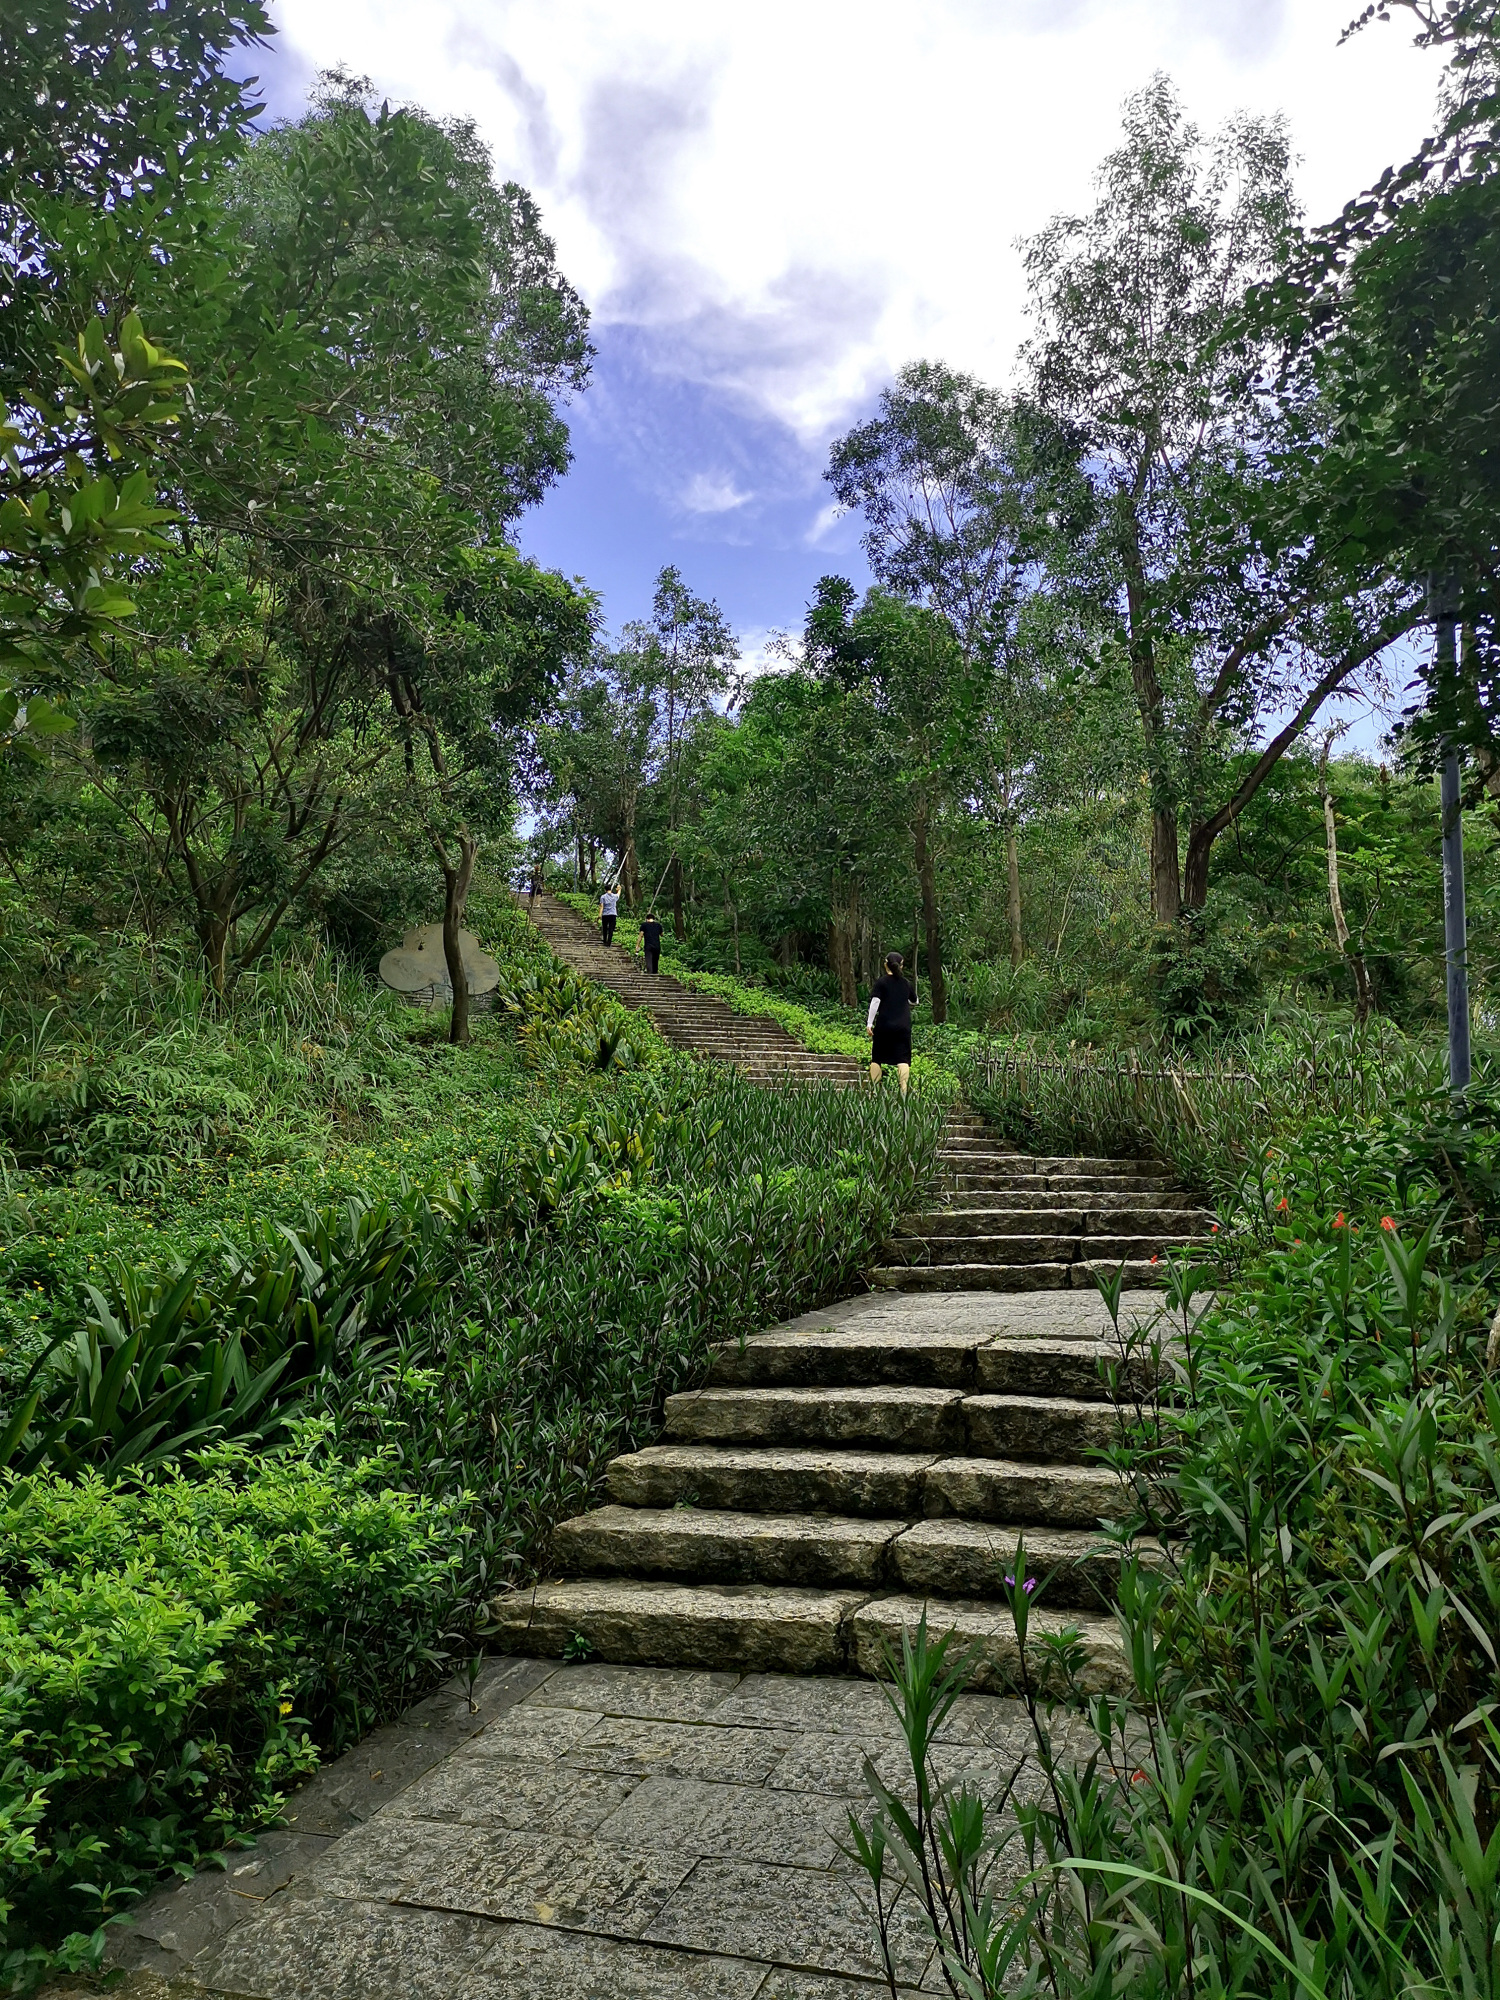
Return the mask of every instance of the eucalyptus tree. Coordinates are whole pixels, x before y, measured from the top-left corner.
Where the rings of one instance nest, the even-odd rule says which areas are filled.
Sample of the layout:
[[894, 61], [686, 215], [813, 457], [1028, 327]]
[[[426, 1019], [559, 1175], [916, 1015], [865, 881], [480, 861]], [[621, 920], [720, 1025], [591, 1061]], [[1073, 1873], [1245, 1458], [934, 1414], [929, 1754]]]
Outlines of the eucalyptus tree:
[[1394, 582], [1327, 488], [1319, 412], [1266, 392], [1273, 341], [1246, 339], [1245, 300], [1282, 270], [1295, 222], [1286, 132], [1280, 120], [1237, 117], [1211, 139], [1187, 120], [1169, 83], [1162, 77], [1125, 104], [1123, 143], [1102, 162], [1093, 209], [1053, 220], [1026, 249], [1035, 331], [1027, 349], [1032, 395], [1074, 437], [1093, 506], [1058, 556], [1072, 588], [1092, 600], [1131, 676], [1151, 785], [1151, 899], [1159, 923], [1203, 911], [1213, 847], [1331, 696], [1348, 687], [1415, 623], [1420, 609], [1411, 591]]

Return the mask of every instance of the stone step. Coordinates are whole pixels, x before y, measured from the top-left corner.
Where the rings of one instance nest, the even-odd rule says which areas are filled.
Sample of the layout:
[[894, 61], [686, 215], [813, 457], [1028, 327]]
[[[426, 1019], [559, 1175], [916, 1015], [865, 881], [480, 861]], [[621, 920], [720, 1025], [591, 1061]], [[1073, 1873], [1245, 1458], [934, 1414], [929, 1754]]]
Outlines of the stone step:
[[666, 1399], [666, 1436], [673, 1441], [699, 1443], [877, 1445], [901, 1452], [948, 1452], [960, 1450], [965, 1435], [959, 1390], [901, 1385], [724, 1389], [711, 1388], [672, 1395]]
[[1025, 1152], [1005, 1152], [987, 1140], [977, 1146], [942, 1146], [938, 1155], [944, 1164], [969, 1175], [981, 1169], [1001, 1175], [1020, 1188], [1069, 1188], [1073, 1186], [1100, 1186], [1116, 1188], [1161, 1180], [1173, 1186], [1165, 1169], [1144, 1160], [1040, 1160]]
[[625, 1506], [665, 1508], [684, 1502], [710, 1510], [919, 1518], [925, 1511], [925, 1475], [940, 1459], [936, 1453], [670, 1444], [649, 1446], [615, 1459], [607, 1469], [605, 1485], [610, 1499]]
[[1214, 1219], [1205, 1211], [1122, 1201], [1116, 1208], [956, 1206], [904, 1216], [897, 1225], [896, 1238], [1021, 1236], [1039, 1227], [1068, 1237], [1139, 1236], [1176, 1232], [1169, 1240], [1178, 1240], [1181, 1235], [1208, 1236]]
[[1018, 1545], [1023, 1557], [1021, 1580], [1035, 1579], [1034, 1604], [1106, 1611], [1117, 1602], [1120, 1572], [1132, 1555], [1146, 1568], [1161, 1569], [1167, 1558], [1155, 1538], [1143, 1538], [1128, 1549], [1095, 1531], [939, 1517], [908, 1526], [887, 1545], [887, 1567], [903, 1587], [917, 1595], [959, 1599], [995, 1600], [1005, 1579], [1016, 1575]]
[[[1022, 1685], [1021, 1652], [1009, 1606], [979, 1601], [958, 1601], [914, 1596], [872, 1599], [853, 1616], [854, 1667], [870, 1677], [889, 1677], [891, 1659], [899, 1658], [902, 1631], [913, 1632], [925, 1612], [930, 1638], [951, 1634], [953, 1656], [967, 1655], [971, 1668], [970, 1685], [979, 1692], [1014, 1694]], [[1026, 1652], [1027, 1679], [1036, 1691], [1063, 1694], [1067, 1683], [1041, 1641], [1073, 1633], [1081, 1643], [1080, 1684], [1086, 1693], [1124, 1695], [1134, 1688], [1120, 1627], [1114, 1618], [1050, 1610], [1038, 1605], [1030, 1614]]]
[[1212, 1243], [1211, 1237], [1194, 1237], [1184, 1231], [1133, 1235], [1100, 1234], [1096, 1235], [902, 1235], [883, 1246], [883, 1253], [891, 1263], [942, 1266], [982, 1263], [1001, 1265], [1085, 1261], [1114, 1265], [1146, 1261], [1172, 1250]]
[[[607, 1578], [580, 1578], [541, 1585], [491, 1602], [489, 1636], [495, 1647], [511, 1653], [556, 1658], [580, 1639], [602, 1661], [720, 1670], [804, 1674], [854, 1671], [883, 1678], [889, 1651], [899, 1651], [902, 1630], [914, 1631], [925, 1610], [930, 1633], [953, 1632], [958, 1651], [973, 1649], [974, 1687], [987, 1692], [1013, 1692], [1020, 1683], [1020, 1652], [1009, 1607], [992, 1603], [755, 1585], [692, 1585]], [[1030, 1615], [1026, 1663], [1034, 1684], [1045, 1687], [1053, 1670], [1041, 1639], [1074, 1631], [1082, 1641], [1085, 1685], [1093, 1692], [1124, 1692], [1128, 1685], [1127, 1663], [1114, 1619], [1049, 1611], [1039, 1604]]]
[[1112, 1407], [1097, 1400], [1009, 1394], [966, 1394], [960, 1390], [906, 1385], [818, 1387], [711, 1388], [670, 1396], [666, 1403], [666, 1435], [673, 1442], [774, 1445], [882, 1445], [899, 1452], [927, 1452], [1049, 1460], [1075, 1460], [1115, 1442], [1118, 1421]]
[[1187, 1216], [1210, 1228], [1215, 1218], [1193, 1195], [1176, 1187], [1142, 1192], [1135, 1183], [1126, 1187], [1072, 1188], [1065, 1191], [1034, 1191], [1024, 1187], [978, 1188], [962, 1192], [947, 1186], [942, 1193], [942, 1208], [931, 1211], [934, 1216], [954, 1217], [972, 1212], [1055, 1217], [1077, 1215], [1106, 1218], [1142, 1213], [1166, 1217]]
[[[1119, 1266], [1088, 1260], [1065, 1262], [1006, 1265], [967, 1263], [875, 1267], [865, 1274], [873, 1289], [937, 1292], [957, 1292], [977, 1290], [1022, 1291], [1074, 1288], [1096, 1290], [1095, 1273], [1112, 1281]], [[1129, 1261], [1124, 1264], [1124, 1285], [1128, 1290], [1164, 1287], [1168, 1274], [1166, 1263]]]
[[810, 1514], [912, 1519], [952, 1515], [975, 1520], [1091, 1528], [1129, 1512], [1129, 1498], [1118, 1476], [1106, 1466], [1041, 1464], [1012, 1460], [872, 1451], [672, 1445], [655, 1445], [612, 1461], [605, 1479], [610, 1500], [627, 1507], [674, 1508], [682, 1501], [700, 1509], [787, 1515]]
[[[1106, 1610], [1115, 1600], [1125, 1552], [1121, 1545], [1086, 1530], [986, 1523], [950, 1518], [916, 1521], [686, 1509], [641, 1509], [609, 1505], [561, 1524], [553, 1536], [553, 1564], [562, 1575], [626, 1576], [706, 1583], [754, 1583], [816, 1588], [898, 1589], [953, 1598], [995, 1598], [1005, 1577], [1014, 1573], [1018, 1542], [1024, 1548], [1024, 1577], [1036, 1579], [1039, 1602]], [[1142, 1560], [1159, 1567], [1163, 1554], [1154, 1540], [1136, 1549]]]
[[544, 1584], [494, 1600], [490, 1606], [489, 1644], [503, 1652], [557, 1658], [580, 1637], [601, 1661], [714, 1670], [808, 1674], [849, 1670], [852, 1617], [870, 1593], [742, 1584], [699, 1585], [611, 1578], [581, 1578]]
[[863, 1332], [829, 1327], [806, 1330], [778, 1330], [715, 1350], [708, 1386], [720, 1388], [905, 1385], [1102, 1400], [1107, 1393], [1103, 1370], [1113, 1363], [1119, 1380], [1132, 1395], [1151, 1388], [1150, 1364], [1143, 1356], [1121, 1357], [1118, 1347], [1103, 1339], [986, 1336], [958, 1333]]

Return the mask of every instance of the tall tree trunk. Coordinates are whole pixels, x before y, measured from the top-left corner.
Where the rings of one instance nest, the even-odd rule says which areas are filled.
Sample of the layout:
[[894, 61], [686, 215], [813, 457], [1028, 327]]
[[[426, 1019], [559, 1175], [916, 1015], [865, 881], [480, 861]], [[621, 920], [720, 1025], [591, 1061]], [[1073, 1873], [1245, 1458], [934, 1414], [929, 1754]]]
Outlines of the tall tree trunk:
[[1323, 807], [1326, 841], [1328, 890], [1332, 920], [1340, 952], [1350, 963], [1355, 985], [1357, 1019], [1363, 1025], [1373, 1008], [1373, 989], [1363, 952], [1350, 949], [1350, 934], [1341, 898], [1339, 858], [1334, 804], [1327, 783], [1327, 763], [1333, 737], [1331, 732], [1320, 758], [1319, 785]]
[[584, 876], [584, 865], [583, 838], [581, 830], [575, 830], [575, 843], [573, 881], [573, 887], [575, 894], [581, 890]]
[[590, 839], [588, 843], [588, 875], [589, 889], [592, 894], [597, 894], [598, 890], [597, 858], [598, 854], [597, 841]]
[[671, 863], [671, 878], [672, 886], [674, 935], [678, 941], [684, 940], [686, 933], [684, 909], [683, 872], [681, 860], [674, 851]]
[[1007, 899], [1010, 934], [1011, 963], [1014, 970], [1023, 962], [1024, 951], [1017, 837], [1013, 831], [1006, 838]]
[[916, 815], [914, 822], [915, 857], [920, 888], [930, 1004], [930, 1018], [936, 1025], [947, 1021], [947, 1001], [942, 956], [934, 862], [928, 837], [927, 815], [925, 807]]
[[858, 996], [854, 952], [854, 929], [857, 916], [858, 888], [853, 878], [835, 870], [830, 909], [830, 962], [839, 982], [841, 1003], [848, 1006], [857, 1006]]
[[[1178, 822], [1175, 810], [1170, 807], [1157, 807], [1152, 812], [1151, 850], [1153, 914], [1157, 923], [1163, 925], [1175, 923], [1181, 914], [1184, 900], [1183, 882], [1180, 868]], [[1201, 856], [1201, 877], [1203, 893], [1207, 894], [1208, 846], [1204, 845]], [[1187, 905], [1192, 908], [1202, 907], [1201, 901], [1195, 904], [1189, 896]], [[1193, 857], [1190, 847], [1190, 864]]]
[[445, 859], [442, 864], [444, 887], [443, 941], [445, 961], [453, 996], [449, 1040], [452, 1045], [466, 1045], [470, 1038], [470, 992], [460, 944], [460, 932], [479, 847], [478, 840], [463, 830], [459, 830], [459, 862], [455, 867]]

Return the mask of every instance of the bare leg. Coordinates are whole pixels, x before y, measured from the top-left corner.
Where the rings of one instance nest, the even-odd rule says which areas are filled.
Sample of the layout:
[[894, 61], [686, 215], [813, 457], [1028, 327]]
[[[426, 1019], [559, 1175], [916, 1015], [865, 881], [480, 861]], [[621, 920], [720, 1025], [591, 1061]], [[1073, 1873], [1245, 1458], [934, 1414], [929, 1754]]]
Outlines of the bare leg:
[[873, 1084], [879, 1084], [882, 1076], [882, 1069], [880, 1064], [872, 1060], [869, 1065], [869, 1071], [870, 1079]]
[[902, 1099], [907, 1096], [910, 1073], [910, 1064], [901, 1063], [896, 1066]]

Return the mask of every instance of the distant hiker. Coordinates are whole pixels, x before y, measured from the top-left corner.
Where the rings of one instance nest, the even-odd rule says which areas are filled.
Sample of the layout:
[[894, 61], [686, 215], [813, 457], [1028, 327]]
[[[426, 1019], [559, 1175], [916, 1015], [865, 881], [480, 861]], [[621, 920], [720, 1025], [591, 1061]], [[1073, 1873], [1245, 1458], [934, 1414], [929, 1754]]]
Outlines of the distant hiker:
[[653, 976], [658, 974], [663, 931], [663, 927], [653, 908], [640, 925], [645, 971]]
[[531, 872], [529, 888], [529, 907], [534, 908], [536, 897], [544, 889], [544, 875], [542, 862], [538, 859], [534, 864]]
[[603, 944], [608, 947], [612, 944], [617, 921], [619, 896], [617, 888], [612, 886], [605, 889], [601, 894], [599, 909]]
[[873, 987], [867, 1019], [867, 1033], [871, 1039], [870, 1075], [872, 1082], [879, 1083], [885, 1066], [896, 1067], [903, 1099], [907, 1094], [912, 1056], [912, 1008], [919, 1002], [915, 987], [903, 974], [903, 956], [894, 950], [885, 957], [886, 971]]

